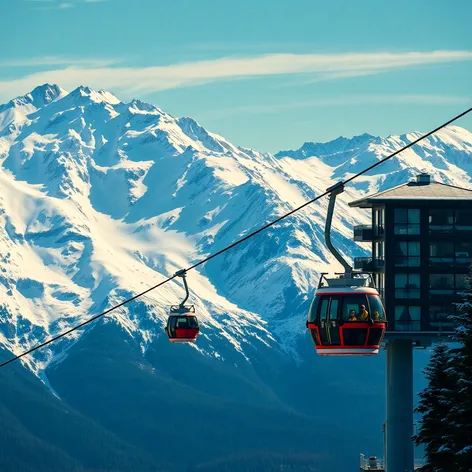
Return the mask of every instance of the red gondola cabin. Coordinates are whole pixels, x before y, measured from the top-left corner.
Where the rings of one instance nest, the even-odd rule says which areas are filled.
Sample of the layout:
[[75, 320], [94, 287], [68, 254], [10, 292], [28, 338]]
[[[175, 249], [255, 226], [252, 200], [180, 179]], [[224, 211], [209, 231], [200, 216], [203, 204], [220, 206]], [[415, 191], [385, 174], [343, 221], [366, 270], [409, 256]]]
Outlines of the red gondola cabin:
[[177, 342], [186, 343], [195, 342], [199, 333], [199, 325], [197, 317], [195, 315], [195, 310], [194, 306], [172, 306], [170, 309], [170, 314], [167, 323], [166, 331], [170, 341], [173, 343]]
[[373, 355], [377, 354], [386, 329], [386, 320], [384, 308], [378, 292], [373, 285], [372, 277], [366, 274], [355, 273], [351, 274], [343, 274], [340, 278], [326, 279], [322, 273], [319, 285], [309, 311], [307, 322], [307, 326], [314, 342], [317, 353], [323, 356], [350, 356]]

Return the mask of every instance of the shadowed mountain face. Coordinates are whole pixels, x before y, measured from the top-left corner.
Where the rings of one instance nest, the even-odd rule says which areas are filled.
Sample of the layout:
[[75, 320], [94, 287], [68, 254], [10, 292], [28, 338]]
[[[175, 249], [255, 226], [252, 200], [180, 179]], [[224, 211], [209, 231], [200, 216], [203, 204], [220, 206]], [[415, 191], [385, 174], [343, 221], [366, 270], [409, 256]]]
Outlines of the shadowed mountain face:
[[[188, 275], [192, 296], [203, 329], [196, 346], [170, 345], [163, 332], [168, 306], [183, 298], [183, 288], [174, 280], [84, 329], [0, 371], [0, 424], [3, 437], [0, 465], [9, 470], [113, 470], [224, 471], [337, 470], [357, 467], [358, 452], [381, 454], [384, 401], [384, 353], [372, 359], [320, 359], [305, 332], [304, 318], [320, 272], [340, 270], [322, 242], [327, 201], [323, 199]], [[237, 147], [188, 118], [176, 119], [154, 106], [135, 100], [125, 104], [111, 93], [80, 87], [69, 94], [56, 85], [45, 85], [0, 107], [0, 340], [3, 358], [31, 347], [137, 293], [227, 245], [415, 139], [418, 134], [380, 138], [367, 135], [325, 143], [306, 143], [298, 150], [281, 152], [273, 156]], [[352, 225], [368, 222], [369, 214], [346, 206], [348, 201], [404, 182], [424, 170], [436, 180], [470, 188], [472, 171], [472, 133], [451, 126], [354, 182], [339, 199], [333, 241], [347, 258], [368, 253], [365, 248], [351, 241]], [[428, 353], [417, 353], [419, 371]]]

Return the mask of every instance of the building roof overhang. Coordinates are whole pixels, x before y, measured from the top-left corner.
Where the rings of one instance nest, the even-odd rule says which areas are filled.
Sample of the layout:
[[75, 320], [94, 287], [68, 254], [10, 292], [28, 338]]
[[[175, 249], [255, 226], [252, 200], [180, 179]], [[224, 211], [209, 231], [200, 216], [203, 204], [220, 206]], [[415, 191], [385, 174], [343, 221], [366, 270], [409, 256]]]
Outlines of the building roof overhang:
[[371, 208], [379, 205], [383, 205], [397, 201], [401, 202], [416, 201], [421, 201], [425, 202], [434, 201], [468, 201], [472, 204], [472, 190], [441, 183], [437, 182], [430, 182], [426, 183], [420, 182], [409, 182], [398, 186], [360, 199], [349, 203], [349, 206], [360, 208]]

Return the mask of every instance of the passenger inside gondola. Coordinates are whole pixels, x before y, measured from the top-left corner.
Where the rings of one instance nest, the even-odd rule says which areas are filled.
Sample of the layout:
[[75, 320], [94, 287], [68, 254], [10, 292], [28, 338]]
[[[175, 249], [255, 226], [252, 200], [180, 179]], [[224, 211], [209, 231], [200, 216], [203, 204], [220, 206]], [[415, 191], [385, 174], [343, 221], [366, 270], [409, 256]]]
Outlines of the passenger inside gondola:
[[360, 310], [359, 317], [358, 317], [360, 321], [367, 321], [369, 316], [368, 312], [366, 309], [365, 305], [361, 305]]
[[345, 296], [343, 300], [343, 306], [342, 310], [343, 316], [343, 320], [350, 322], [356, 321], [360, 321], [360, 316], [362, 312], [361, 306], [364, 305], [364, 309], [367, 302], [367, 298], [362, 295], [355, 295], [351, 296]]
[[351, 310], [347, 321], [357, 321], [356, 311], [355, 310]]
[[376, 296], [369, 296], [369, 302], [373, 320], [375, 322], [384, 322], [385, 320], [385, 312], [381, 302], [380, 298]]

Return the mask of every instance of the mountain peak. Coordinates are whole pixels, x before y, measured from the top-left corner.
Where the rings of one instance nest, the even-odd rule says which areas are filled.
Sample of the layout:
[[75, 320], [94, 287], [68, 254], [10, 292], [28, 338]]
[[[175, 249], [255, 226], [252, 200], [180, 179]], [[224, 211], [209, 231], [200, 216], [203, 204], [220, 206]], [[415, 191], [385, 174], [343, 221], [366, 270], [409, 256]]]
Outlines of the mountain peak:
[[[82, 86], [67, 94], [57, 86], [45, 84], [24, 96], [25, 105], [0, 116], [1, 155], [0, 178], [2, 197], [0, 204], [1, 248], [4, 253], [28, 240], [30, 251], [38, 251], [34, 267], [18, 250], [2, 265], [7, 269], [5, 290], [11, 290], [14, 296], [3, 297], [15, 326], [19, 326], [15, 313], [52, 335], [74, 320], [65, 318], [55, 325], [55, 314], [71, 311], [87, 314], [90, 300], [114, 300], [141, 289], [141, 283], [153, 276], [162, 276], [210, 252], [212, 247], [228, 246], [251, 229], [312, 198], [323, 190], [365, 168], [401, 146], [400, 139], [377, 138], [367, 133], [326, 143], [307, 142], [289, 159], [277, 162], [270, 156], [240, 147], [209, 131], [189, 117], [176, 118], [141, 100], [121, 102], [111, 93]], [[260, 332], [258, 317], [288, 320], [281, 329], [274, 321], [275, 333], [290, 332], [284, 345], [293, 352], [298, 331], [292, 331], [291, 313], [298, 317], [319, 272], [334, 261], [323, 244], [322, 229], [326, 212], [320, 202], [277, 229], [277, 236], [267, 235], [267, 245], [252, 239], [245, 248], [213, 263], [212, 270], [195, 277], [196, 290], [193, 296], [219, 338], [220, 330], [237, 350], [242, 349], [241, 319], [245, 317]], [[346, 257], [366, 254], [351, 238], [351, 226], [366, 221], [364, 212], [348, 208], [345, 201], [355, 195], [382, 190], [411, 179], [411, 174], [427, 171], [434, 180], [470, 188], [472, 145], [472, 134], [457, 127], [444, 129], [399, 158], [392, 160], [355, 182], [340, 201], [333, 233]], [[161, 323], [165, 317], [164, 301], [173, 299], [175, 287], [133, 308], [134, 315], [123, 323], [140, 343], [162, 334]], [[20, 335], [15, 331], [5, 334], [11, 346], [25, 344], [30, 327]], [[215, 313], [236, 319], [235, 325], [217, 322], [208, 314]], [[147, 313], [152, 300], [153, 322]], [[32, 103], [52, 104], [35, 109]], [[219, 293], [229, 294], [227, 302]], [[25, 208], [18, 212], [18, 201]]]
[[71, 95], [80, 95], [84, 96], [91, 95], [94, 91], [94, 90], [87, 86], [79, 85], [81, 86], [79, 86], [71, 92]]
[[287, 150], [278, 152], [275, 156], [276, 158], [283, 157], [290, 157], [299, 159], [303, 159], [314, 156], [323, 156], [331, 154], [334, 152], [344, 151], [357, 148], [364, 145], [366, 143], [374, 140], [378, 140], [379, 138], [364, 132], [362, 135], [359, 135], [348, 138], [341, 136], [333, 140], [326, 142], [305, 142], [298, 150]]
[[39, 108], [48, 104], [56, 100], [60, 97], [68, 93], [56, 84], [50, 84], [46, 83], [37, 87], [31, 91], [29, 95], [31, 95], [33, 101], [33, 105]]
[[160, 115], [165, 113], [160, 109], [154, 105], [144, 102], [138, 99], [133, 99], [128, 105], [129, 110], [133, 113], [140, 114], [140, 113], [149, 114], [158, 114]]
[[96, 103], [107, 103], [113, 105], [118, 104], [122, 102], [111, 92], [102, 90], [97, 91], [87, 86], [80, 85], [68, 95], [80, 101], [84, 99], [89, 100]]
[[56, 84], [47, 84], [40, 85], [36, 87], [30, 92], [22, 96], [18, 96], [6, 104], [7, 105], [0, 106], [0, 112], [8, 108], [12, 108], [28, 106], [32, 106], [38, 109], [43, 107], [64, 96], [68, 93]]

